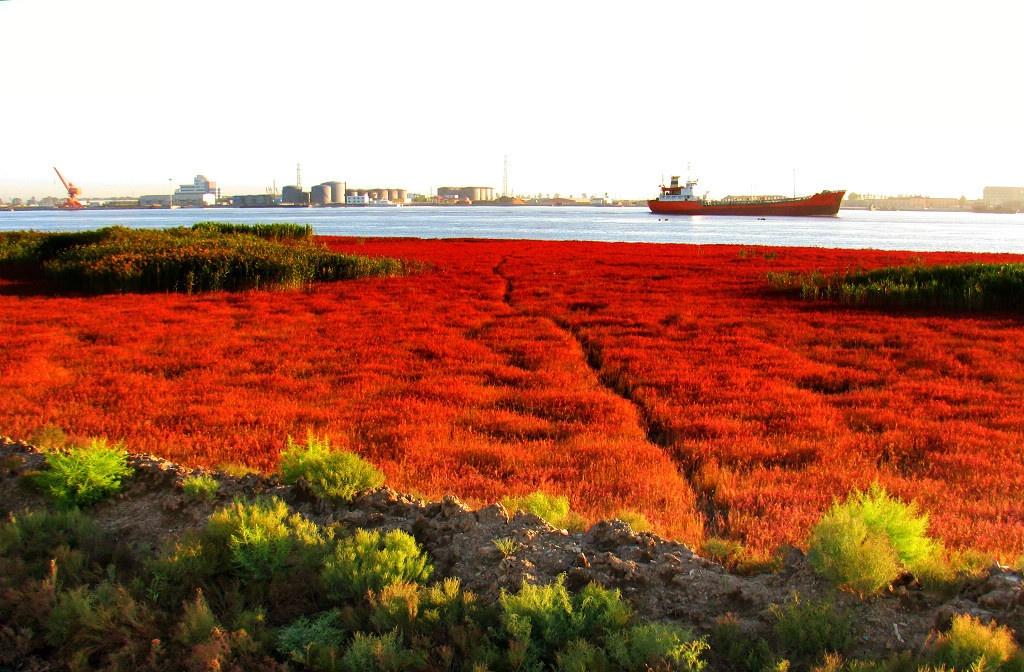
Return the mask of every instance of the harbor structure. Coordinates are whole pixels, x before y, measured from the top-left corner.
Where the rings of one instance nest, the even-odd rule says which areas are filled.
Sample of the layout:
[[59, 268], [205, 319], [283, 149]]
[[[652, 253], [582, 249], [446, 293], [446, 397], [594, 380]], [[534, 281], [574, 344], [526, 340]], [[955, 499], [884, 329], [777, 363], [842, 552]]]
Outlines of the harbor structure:
[[462, 201], [477, 202], [494, 200], [494, 189], [490, 187], [470, 186], [459, 187], [449, 186], [444, 186], [437, 189], [437, 199], [443, 201], [453, 201], [457, 202]]

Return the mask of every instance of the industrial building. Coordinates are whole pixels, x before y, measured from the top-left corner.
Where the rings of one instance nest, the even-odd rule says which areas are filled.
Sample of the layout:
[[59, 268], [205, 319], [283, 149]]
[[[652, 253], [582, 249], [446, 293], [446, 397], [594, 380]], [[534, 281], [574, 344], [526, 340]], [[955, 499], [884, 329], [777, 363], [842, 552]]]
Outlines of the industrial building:
[[237, 195], [231, 197], [231, 205], [237, 207], [271, 207], [276, 205], [276, 197], [272, 194], [256, 194], [254, 195]]
[[983, 190], [983, 200], [986, 205], [992, 205], [997, 206], [1015, 204], [1024, 204], [1024, 187], [990, 186], [986, 186]]
[[215, 183], [202, 175], [195, 175], [193, 183], [180, 185], [178, 189], [174, 191], [173, 196], [169, 194], [147, 195], [140, 197], [140, 207], [168, 207], [172, 204], [182, 206], [215, 206], [220, 195], [220, 190]]
[[345, 203], [348, 205], [365, 205], [376, 203], [405, 204], [408, 199], [408, 193], [406, 189], [392, 188], [353, 189], [345, 189]]
[[490, 201], [494, 201], [494, 189], [489, 187], [456, 187], [446, 186], [437, 188], [437, 196], [439, 200], [446, 201], [467, 201], [471, 202]]

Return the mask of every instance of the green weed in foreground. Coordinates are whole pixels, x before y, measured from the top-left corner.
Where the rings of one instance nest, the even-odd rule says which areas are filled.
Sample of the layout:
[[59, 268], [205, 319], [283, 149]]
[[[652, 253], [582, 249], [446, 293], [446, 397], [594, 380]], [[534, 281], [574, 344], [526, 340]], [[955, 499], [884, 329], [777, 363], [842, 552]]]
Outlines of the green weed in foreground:
[[184, 479], [182, 486], [185, 495], [194, 499], [200, 499], [211, 500], [215, 498], [220, 488], [220, 484], [218, 480], [212, 476], [205, 474], [198, 474]]
[[541, 491], [537, 491], [523, 496], [505, 496], [502, 500], [503, 506], [511, 512], [523, 511], [534, 514], [555, 528], [565, 529], [574, 532], [583, 531], [585, 524], [583, 518], [571, 510], [567, 497], [552, 495]]
[[869, 271], [824, 274], [820, 272], [802, 273], [767, 273], [767, 280], [771, 287], [812, 300], [829, 300], [847, 304], [902, 307], [946, 308], [976, 310], [1024, 310], [1024, 264], [980, 263], [952, 265], [890, 267]]
[[904, 570], [928, 561], [942, 551], [940, 545], [926, 535], [928, 519], [926, 514], [918, 514], [915, 503], [906, 504], [888, 495], [880, 485], [874, 484], [865, 492], [855, 491], [842, 503], [836, 502], [812, 530], [809, 545], [808, 560], [819, 573], [841, 586], [863, 595], [878, 593]]
[[511, 639], [507, 653], [507, 663], [514, 669], [538, 669], [548, 663], [567, 670], [614, 669], [628, 670], [659, 669], [703, 670], [705, 664], [701, 657], [707, 646], [704, 640], [694, 638], [688, 630], [672, 625], [655, 623], [635, 624], [632, 608], [622, 599], [618, 590], [610, 590], [592, 583], [576, 594], [569, 593], [562, 578], [548, 585], [533, 585], [524, 582], [518, 593], [501, 592], [502, 625]]
[[972, 670], [976, 668], [983, 670], [1024, 669], [1024, 661], [1020, 654], [1012, 633], [1007, 627], [994, 624], [985, 624], [973, 616], [966, 614], [961, 614], [954, 617], [949, 631], [941, 635], [934, 641], [930, 656], [933, 663], [957, 670]]
[[284, 483], [293, 484], [302, 478], [319, 497], [349, 501], [360, 492], [380, 487], [384, 482], [384, 475], [369, 462], [350, 452], [332, 449], [328, 439], [316, 437], [310, 432], [305, 445], [297, 444], [288, 436], [286, 449], [281, 454], [279, 468]]
[[812, 660], [827, 652], [841, 653], [851, 645], [853, 638], [853, 622], [851, 616], [828, 601], [814, 602], [803, 601], [797, 594], [790, 601], [782, 605], [773, 605], [771, 612], [775, 619], [774, 631], [780, 650], [790, 657], [807, 660]]
[[242, 576], [251, 579], [268, 579], [295, 562], [294, 556], [310, 550], [313, 554], [324, 546], [326, 539], [322, 530], [314, 523], [298, 514], [291, 514], [286, 504], [277, 498], [250, 503], [236, 502], [215, 512], [210, 516], [203, 537], [204, 543], [215, 548], [227, 549], [232, 567]]
[[326, 559], [322, 574], [322, 581], [329, 594], [337, 599], [358, 599], [372, 590], [378, 591], [397, 582], [424, 583], [434, 570], [427, 556], [420, 548], [413, 537], [399, 529], [383, 533], [376, 530], [365, 530], [359, 529], [350, 537], [339, 540], [332, 555]]
[[109, 447], [106, 439], [92, 439], [88, 445], [83, 447], [74, 447], [66, 451], [49, 453], [45, 456], [46, 468], [41, 472], [31, 477], [33, 483], [61, 507], [88, 506], [94, 504], [120, 491], [123, 479], [131, 475], [132, 470], [127, 464], [127, 453], [121, 444]]

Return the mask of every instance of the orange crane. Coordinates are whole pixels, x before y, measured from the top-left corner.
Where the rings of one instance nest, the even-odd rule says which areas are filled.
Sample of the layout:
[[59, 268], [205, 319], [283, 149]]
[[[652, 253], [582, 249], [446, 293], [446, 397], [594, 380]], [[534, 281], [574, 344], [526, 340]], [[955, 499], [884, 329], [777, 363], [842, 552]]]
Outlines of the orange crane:
[[64, 178], [58, 169], [54, 166], [54, 170], [68, 193], [68, 197], [60, 207], [63, 209], [81, 209], [83, 205], [77, 198], [81, 191], [78, 187]]

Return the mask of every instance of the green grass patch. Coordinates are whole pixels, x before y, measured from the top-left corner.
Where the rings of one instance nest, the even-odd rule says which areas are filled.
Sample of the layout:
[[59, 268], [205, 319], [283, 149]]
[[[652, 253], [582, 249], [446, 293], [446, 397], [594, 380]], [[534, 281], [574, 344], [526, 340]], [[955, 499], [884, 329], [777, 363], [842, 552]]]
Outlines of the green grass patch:
[[294, 224], [269, 224], [247, 225], [204, 222], [191, 227], [151, 230], [110, 227], [94, 231], [70, 233], [14, 232], [0, 234], [0, 272], [19, 274], [34, 273], [47, 279], [61, 289], [92, 292], [192, 292], [265, 288], [301, 288], [316, 282], [404, 274], [410, 267], [401, 260], [336, 253], [315, 242], [308, 227]]
[[817, 572], [841, 586], [862, 595], [874, 594], [883, 589], [903, 571], [931, 561], [942, 550], [939, 544], [927, 536], [928, 518], [926, 514], [919, 514], [915, 504], [906, 504], [890, 496], [876, 482], [865, 492], [855, 491], [842, 503], [836, 502], [812, 530], [809, 545], [808, 559]]
[[288, 437], [286, 449], [281, 453], [279, 467], [283, 482], [293, 485], [301, 479], [305, 481], [313, 492], [321, 497], [349, 501], [360, 492], [380, 487], [384, 482], [384, 475], [369, 462], [351, 452], [332, 449], [328, 438], [318, 438], [310, 432], [305, 444], [298, 444]]
[[34, 484], [61, 507], [80, 507], [92, 505], [120, 491], [123, 480], [133, 472], [127, 464], [127, 453], [121, 444], [108, 446], [106, 439], [92, 439], [87, 446], [75, 447], [65, 451], [48, 453], [45, 457], [46, 467], [43, 471], [30, 477]]
[[189, 498], [198, 499], [211, 500], [215, 498], [220, 488], [220, 484], [218, 480], [212, 476], [205, 474], [200, 474], [185, 478], [182, 484], [183, 491]]
[[809, 273], [767, 273], [767, 279], [770, 287], [811, 300], [826, 300], [855, 305], [913, 308], [934, 308], [980, 310], [1024, 310], [1024, 263], [971, 263], [951, 265], [890, 267], [876, 270], [826, 274], [817, 271]]
[[523, 496], [505, 496], [501, 502], [506, 509], [513, 513], [521, 511], [534, 514], [555, 528], [565, 529], [571, 532], [578, 532], [584, 530], [585, 522], [583, 518], [571, 510], [568, 499], [564, 496], [552, 495], [541, 491], [537, 491]]

